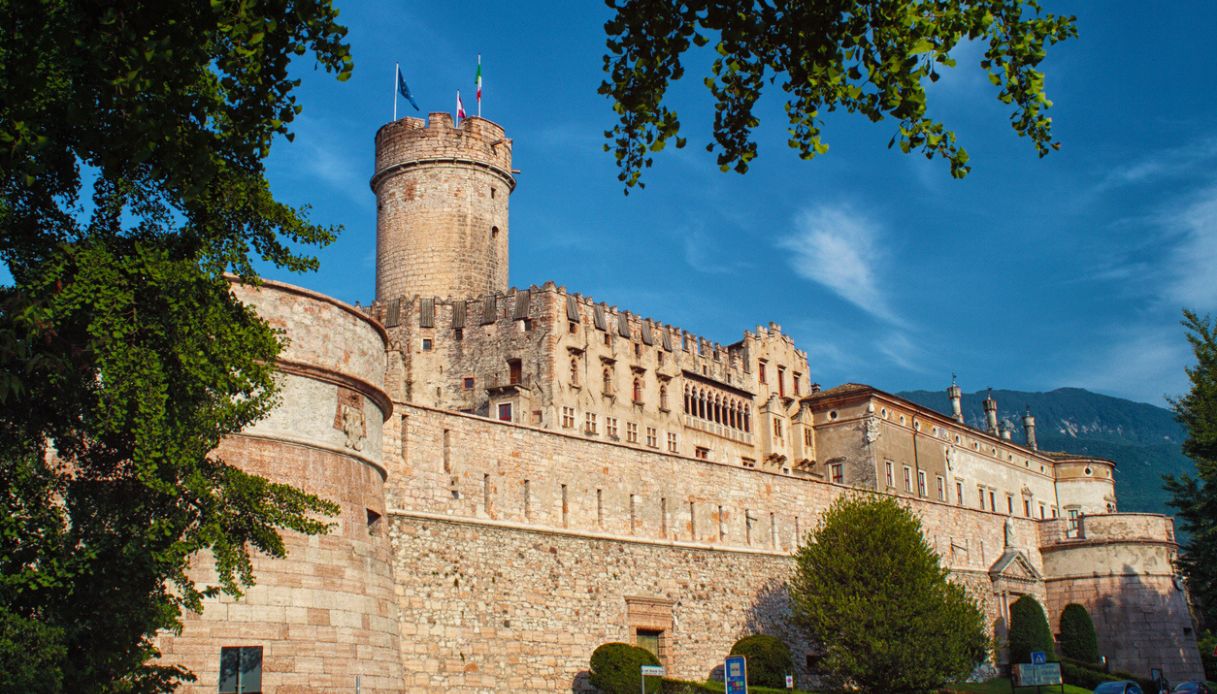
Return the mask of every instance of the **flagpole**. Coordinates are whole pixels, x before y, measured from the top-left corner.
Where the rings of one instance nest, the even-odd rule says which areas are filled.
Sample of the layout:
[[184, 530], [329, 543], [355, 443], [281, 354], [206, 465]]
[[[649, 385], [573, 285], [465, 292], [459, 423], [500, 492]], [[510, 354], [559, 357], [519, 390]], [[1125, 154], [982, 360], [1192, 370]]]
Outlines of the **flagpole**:
[[399, 63], [395, 63], [395, 69], [393, 91], [394, 95], [393, 106], [393, 121], [397, 121], [397, 105], [398, 83], [398, 76], [400, 73]]
[[482, 92], [481, 77], [481, 57], [478, 53], [478, 72], [479, 82], [477, 86], [477, 114], [480, 119], [482, 114], [481, 109], [482, 101], [481, 96]]

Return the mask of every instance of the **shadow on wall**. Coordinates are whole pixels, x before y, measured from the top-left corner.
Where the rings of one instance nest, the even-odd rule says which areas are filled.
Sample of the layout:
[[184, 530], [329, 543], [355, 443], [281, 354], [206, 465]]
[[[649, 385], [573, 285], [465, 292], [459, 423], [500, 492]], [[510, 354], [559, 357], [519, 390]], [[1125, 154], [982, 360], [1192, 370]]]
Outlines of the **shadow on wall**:
[[[1107, 657], [1111, 670], [1127, 672], [1148, 678], [1151, 668], [1161, 668], [1166, 677], [1173, 682], [1202, 676], [1202, 667], [1195, 641], [1195, 629], [1184, 593], [1165, 579], [1157, 586], [1146, 583], [1133, 567], [1125, 564], [1122, 576], [1108, 578], [1119, 582], [1119, 588], [1088, 606], [1097, 631], [1100, 653]], [[1060, 614], [1053, 616], [1059, 634]]]
[[[790, 649], [795, 668], [794, 674], [799, 681], [807, 681], [811, 674], [806, 666], [808, 659], [814, 652], [811, 643], [794, 621], [787, 582], [772, 578], [760, 587], [746, 613], [743, 633], [737, 634], [737, 640], [754, 634], [763, 634], [775, 637], [784, 642]], [[721, 682], [723, 665], [721, 663], [711, 672], [717, 674], [717, 679]]]
[[597, 692], [590, 682], [590, 673], [587, 669], [577, 673], [572, 682], [571, 691], [576, 694], [584, 694]]

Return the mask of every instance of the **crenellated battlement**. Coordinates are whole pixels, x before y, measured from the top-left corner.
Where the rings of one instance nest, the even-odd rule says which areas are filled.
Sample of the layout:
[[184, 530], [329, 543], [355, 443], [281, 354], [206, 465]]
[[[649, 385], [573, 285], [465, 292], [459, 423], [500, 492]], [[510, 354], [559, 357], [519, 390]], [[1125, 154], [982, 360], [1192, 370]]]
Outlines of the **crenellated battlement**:
[[509, 190], [514, 188], [515, 181], [512, 169], [512, 141], [507, 138], [503, 127], [484, 118], [468, 117], [458, 126], [454, 124], [451, 115], [445, 112], [430, 113], [427, 121], [414, 117], [406, 117], [382, 126], [375, 135], [376, 153], [375, 172], [370, 185], [374, 192], [388, 178], [406, 168], [426, 164], [459, 164], [485, 167], [502, 179]]

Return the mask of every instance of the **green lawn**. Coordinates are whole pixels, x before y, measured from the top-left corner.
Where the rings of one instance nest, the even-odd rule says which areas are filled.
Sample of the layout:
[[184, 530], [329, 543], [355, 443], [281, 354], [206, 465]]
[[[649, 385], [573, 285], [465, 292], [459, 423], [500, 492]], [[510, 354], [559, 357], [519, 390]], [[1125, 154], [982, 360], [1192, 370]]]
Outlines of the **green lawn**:
[[[1036, 694], [1036, 687], [1022, 687], [1012, 690], [1010, 679], [998, 678], [985, 683], [952, 685], [949, 691], [966, 692], [972, 694]], [[1091, 690], [1067, 684], [1063, 687], [1065, 694], [1091, 694]], [[1043, 687], [1038, 690], [1044, 694], [1056, 694], [1061, 691], [1060, 687], [1053, 686], [1051, 687]]]

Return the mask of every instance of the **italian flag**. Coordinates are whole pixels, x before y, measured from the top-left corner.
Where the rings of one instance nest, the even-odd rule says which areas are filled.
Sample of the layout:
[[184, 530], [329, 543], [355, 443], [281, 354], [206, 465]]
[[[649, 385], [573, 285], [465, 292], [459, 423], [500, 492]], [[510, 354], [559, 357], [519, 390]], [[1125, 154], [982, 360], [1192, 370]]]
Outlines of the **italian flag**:
[[479, 53], [476, 75], [475, 77], [476, 93], [476, 99], [478, 107], [478, 112], [480, 116], [480, 108], [482, 96], [482, 77], [481, 58]]

